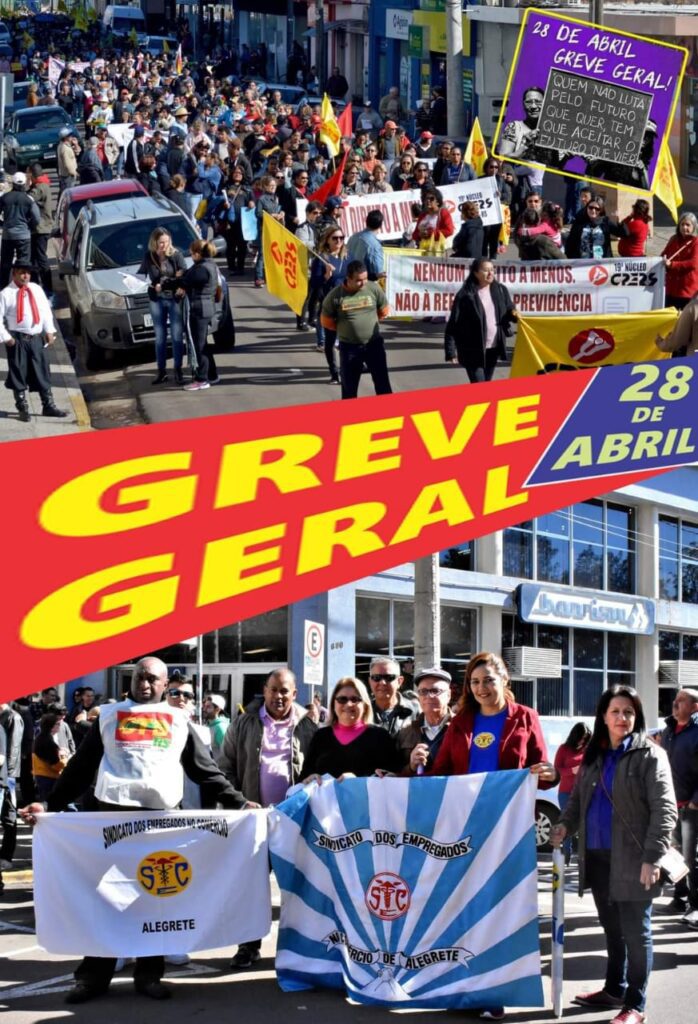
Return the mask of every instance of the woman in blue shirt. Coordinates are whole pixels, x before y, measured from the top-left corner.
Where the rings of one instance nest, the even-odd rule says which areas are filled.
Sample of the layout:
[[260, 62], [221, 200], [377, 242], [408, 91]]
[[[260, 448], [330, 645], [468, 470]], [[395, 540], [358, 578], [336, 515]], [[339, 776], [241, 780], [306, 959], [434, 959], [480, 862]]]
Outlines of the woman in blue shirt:
[[604, 986], [600, 991], [578, 995], [573, 1002], [592, 1009], [617, 1009], [612, 1024], [644, 1024], [646, 991], [653, 960], [651, 925], [652, 899], [661, 893], [659, 861], [668, 849], [677, 814], [669, 762], [664, 751], [646, 737], [643, 707], [636, 691], [629, 686], [615, 685], [604, 692], [597, 708], [592, 736], [587, 746], [577, 780], [568, 803], [552, 833], [553, 846], [559, 846], [568, 834], [579, 832], [579, 893], [590, 887], [606, 939], [607, 962]]

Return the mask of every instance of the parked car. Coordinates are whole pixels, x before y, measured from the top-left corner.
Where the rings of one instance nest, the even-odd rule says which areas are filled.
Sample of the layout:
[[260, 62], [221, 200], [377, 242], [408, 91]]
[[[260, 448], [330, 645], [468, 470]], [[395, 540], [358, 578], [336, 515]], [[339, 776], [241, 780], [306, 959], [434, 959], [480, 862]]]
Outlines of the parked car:
[[6, 155], [5, 160], [7, 170], [13, 171], [25, 168], [37, 160], [43, 165], [56, 164], [56, 149], [59, 139], [59, 133], [62, 128], [74, 127], [72, 119], [59, 105], [29, 107], [15, 111], [9, 120], [5, 138]]
[[117, 198], [148, 195], [147, 191], [139, 181], [129, 178], [107, 181], [75, 186], [64, 191], [61, 196], [56, 213], [56, 226], [53, 236], [58, 239], [59, 260], [67, 257], [70, 237], [80, 212], [89, 201], [94, 205], [110, 202]]
[[[194, 225], [175, 204], [164, 198], [135, 195], [93, 205], [88, 202], [79, 214], [69, 242], [67, 257], [59, 262], [59, 276], [65, 280], [75, 333], [81, 334], [86, 345], [88, 368], [97, 369], [102, 364], [106, 350], [126, 351], [145, 344], [154, 344], [155, 336], [145, 279], [136, 277], [153, 230], [161, 226], [170, 233], [174, 246], [187, 255], [190, 244], [199, 237]], [[234, 330], [226, 283], [221, 279], [222, 295], [212, 327], [215, 342], [220, 347], [233, 347]], [[217, 238], [215, 242], [219, 255], [225, 251], [225, 239]]]
[[179, 45], [177, 38], [170, 36], [164, 36], [150, 35], [144, 48], [152, 57], [161, 57], [165, 52], [165, 44], [167, 45], [169, 53], [175, 54]]
[[[538, 852], [550, 851], [550, 835], [552, 828], [558, 821], [560, 814], [560, 809], [558, 797], [558, 786], [553, 789], [540, 790], [536, 803], [536, 841]], [[579, 721], [583, 721], [593, 729], [594, 719], [582, 716], [572, 717], [555, 717], [541, 716], [540, 719], [546, 744], [549, 761], [553, 762], [558, 748], [566, 739], [574, 725]]]
[[21, 82], [14, 82], [12, 90], [12, 94], [6, 96], [5, 111], [5, 115], [6, 119], [10, 117], [13, 112], [27, 107], [27, 98], [30, 86], [33, 85], [37, 87], [39, 97], [45, 94], [43, 83], [38, 83], [31, 80], [26, 80]]

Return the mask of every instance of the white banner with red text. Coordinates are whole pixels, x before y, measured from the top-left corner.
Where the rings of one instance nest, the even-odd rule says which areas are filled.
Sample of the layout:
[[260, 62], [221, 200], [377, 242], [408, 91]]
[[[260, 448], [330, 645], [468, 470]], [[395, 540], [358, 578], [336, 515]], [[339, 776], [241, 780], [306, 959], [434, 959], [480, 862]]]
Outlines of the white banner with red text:
[[[34, 832], [33, 855], [37, 941], [51, 953], [108, 957], [145, 956], [189, 952], [222, 947], [263, 937], [271, 927], [271, 913], [267, 837], [267, 814], [261, 811], [169, 812], [132, 809], [125, 811], [42, 815]], [[63, 885], [56, 884], [57, 879], [69, 880]]]
[[[664, 264], [661, 257], [531, 262], [496, 260], [494, 264], [497, 280], [508, 288], [517, 309], [523, 315], [550, 316], [596, 314], [609, 315], [644, 312], [663, 308], [665, 280]], [[392, 314], [426, 317], [450, 312], [454, 297], [468, 275], [471, 260], [425, 257], [415, 249], [386, 250], [387, 294]]]
[[[376, 235], [381, 242], [401, 237], [415, 220], [412, 209], [414, 204], [421, 205], [421, 188], [396, 192], [358, 196], [342, 196], [341, 223], [346, 238], [366, 228], [366, 216], [370, 211], [379, 210], [384, 218], [383, 229]], [[480, 214], [484, 227], [502, 223], [502, 211], [495, 180], [491, 176], [472, 181], [443, 186], [439, 189], [445, 206], [451, 214], [457, 232], [460, 222], [459, 205], [465, 201], [476, 201], [480, 208]], [[299, 224], [305, 220], [305, 201], [297, 200]]]

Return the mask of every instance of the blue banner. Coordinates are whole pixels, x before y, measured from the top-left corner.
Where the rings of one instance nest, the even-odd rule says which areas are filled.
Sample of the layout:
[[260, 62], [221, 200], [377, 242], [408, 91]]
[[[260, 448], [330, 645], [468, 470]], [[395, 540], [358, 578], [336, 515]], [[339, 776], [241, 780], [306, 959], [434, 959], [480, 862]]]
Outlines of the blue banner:
[[501, 772], [445, 778], [327, 780], [300, 790], [270, 813], [270, 843], [273, 867], [283, 894], [276, 962], [279, 985], [287, 991], [324, 987], [346, 990], [355, 1001], [401, 1008], [421, 1009], [543, 1005], [539, 952], [536, 849], [534, 831], [536, 779], [526, 771]]

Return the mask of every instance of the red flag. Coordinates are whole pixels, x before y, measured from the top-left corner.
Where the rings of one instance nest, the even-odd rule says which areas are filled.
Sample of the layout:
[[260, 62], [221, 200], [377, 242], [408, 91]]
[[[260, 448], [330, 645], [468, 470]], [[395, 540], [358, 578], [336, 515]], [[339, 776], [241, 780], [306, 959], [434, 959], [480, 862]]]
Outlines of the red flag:
[[348, 103], [343, 112], [338, 116], [337, 121], [342, 137], [351, 138], [353, 134], [352, 113], [352, 107], [351, 103]]
[[336, 172], [317, 190], [313, 194], [308, 196], [308, 201], [318, 201], [324, 203], [332, 196], [338, 195], [341, 189], [342, 179], [349, 151], [347, 150], [344, 155]]

